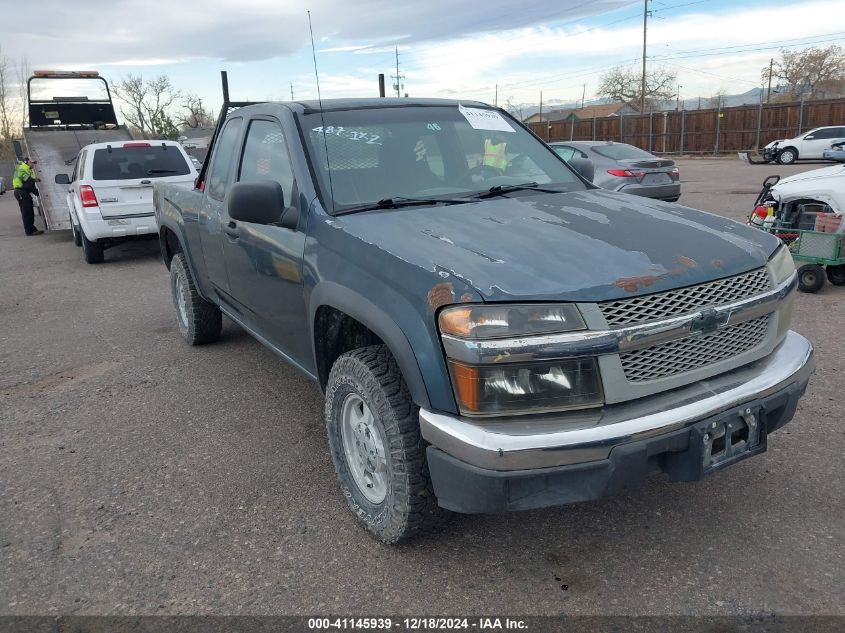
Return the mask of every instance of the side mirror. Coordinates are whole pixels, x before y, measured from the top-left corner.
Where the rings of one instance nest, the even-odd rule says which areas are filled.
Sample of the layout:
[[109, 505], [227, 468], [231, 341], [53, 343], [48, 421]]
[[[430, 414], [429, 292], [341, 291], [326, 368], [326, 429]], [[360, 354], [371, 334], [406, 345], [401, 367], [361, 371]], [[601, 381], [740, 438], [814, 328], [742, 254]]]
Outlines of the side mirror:
[[69, 176], [66, 174], [56, 174], [54, 178], [56, 184], [67, 185], [71, 183]]
[[268, 180], [261, 181], [241, 182], [233, 184], [229, 192], [227, 205], [228, 215], [234, 220], [259, 224], [271, 224], [279, 222], [285, 208], [283, 192], [279, 182]]
[[573, 157], [567, 163], [583, 178], [592, 183], [595, 173], [595, 164], [589, 159], [577, 157]]

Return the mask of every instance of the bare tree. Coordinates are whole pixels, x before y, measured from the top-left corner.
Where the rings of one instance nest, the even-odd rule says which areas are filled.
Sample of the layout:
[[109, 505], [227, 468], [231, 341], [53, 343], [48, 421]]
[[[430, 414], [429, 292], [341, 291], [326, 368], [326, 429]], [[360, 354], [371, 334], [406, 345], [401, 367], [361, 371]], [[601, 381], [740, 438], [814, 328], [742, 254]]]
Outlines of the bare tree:
[[16, 66], [16, 79], [18, 83], [18, 96], [20, 108], [20, 122], [21, 128], [27, 127], [29, 121], [28, 102], [28, 87], [27, 82], [32, 73], [31, 67], [27, 57], [23, 56], [18, 62]]
[[214, 119], [210, 111], [206, 109], [200, 97], [192, 93], [188, 93], [183, 96], [180, 106], [183, 110], [177, 122], [182, 128], [192, 128], [209, 127], [213, 126]]
[[160, 75], [156, 78], [145, 81], [141, 75], [134, 75], [130, 73], [127, 77], [112, 83], [112, 90], [117, 98], [126, 105], [120, 108], [121, 113], [130, 126], [140, 131], [141, 136], [157, 137], [164, 132], [162, 121], [170, 120], [168, 112], [181, 97], [181, 93], [175, 89], [167, 75]]
[[724, 106], [724, 100], [727, 93], [726, 89], [721, 88], [715, 92], [714, 95], [706, 100], [706, 107], [716, 109]]
[[[615, 101], [636, 104], [640, 103], [642, 88], [642, 77], [639, 71], [631, 67], [619, 66], [610, 69], [600, 76], [597, 94], [602, 97], [610, 98]], [[659, 100], [673, 99], [676, 95], [676, 74], [664, 68], [657, 68], [646, 74], [646, 88], [645, 93], [647, 110], [655, 108]]]
[[522, 106], [513, 104], [513, 97], [509, 96], [506, 100], [504, 105], [504, 109], [515, 117], [521, 121], [524, 119]]
[[16, 107], [11, 86], [11, 60], [0, 50], [0, 138], [5, 141], [12, 139], [15, 126], [14, 114]]
[[[813, 97], [820, 98], [826, 96], [828, 92], [840, 90], [845, 78], [845, 53], [841, 47], [832, 45], [824, 49], [812, 47], [799, 51], [780, 50], [780, 59], [775, 60], [772, 70], [772, 77], [780, 81], [782, 88], [778, 91], [792, 99], [803, 97]], [[769, 78], [769, 65], [761, 69], [761, 80], [765, 83]]]

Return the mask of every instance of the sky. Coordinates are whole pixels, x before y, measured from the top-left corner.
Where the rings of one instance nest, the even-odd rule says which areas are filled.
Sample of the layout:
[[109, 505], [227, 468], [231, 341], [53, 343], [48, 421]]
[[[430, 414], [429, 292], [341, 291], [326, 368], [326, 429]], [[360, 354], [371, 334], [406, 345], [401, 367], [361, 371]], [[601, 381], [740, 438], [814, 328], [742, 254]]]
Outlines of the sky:
[[[478, 99], [491, 103], [537, 103], [542, 90], [545, 103], [594, 99], [600, 73], [615, 65], [641, 65], [643, 0], [536, 0], [525, 7], [511, 0], [488, 0], [484, 2], [375, 0], [92, 0], [39, 0], [37, 17], [0, 23], [1, 52], [14, 60], [25, 55], [33, 69], [95, 69], [111, 80], [132, 73], [152, 77], [165, 72], [180, 89], [198, 94], [212, 108], [221, 103], [219, 70], [228, 70], [232, 99], [264, 100], [312, 99], [317, 95], [307, 10], [311, 15], [322, 98], [378, 95], [377, 73], [386, 73], [389, 91], [396, 71], [396, 49], [404, 89], [410, 96]], [[845, 0], [649, 0], [648, 63], [676, 72], [681, 98], [709, 97], [722, 89], [732, 95], [761, 86], [760, 71], [782, 47], [793, 49], [834, 44], [845, 47]]]

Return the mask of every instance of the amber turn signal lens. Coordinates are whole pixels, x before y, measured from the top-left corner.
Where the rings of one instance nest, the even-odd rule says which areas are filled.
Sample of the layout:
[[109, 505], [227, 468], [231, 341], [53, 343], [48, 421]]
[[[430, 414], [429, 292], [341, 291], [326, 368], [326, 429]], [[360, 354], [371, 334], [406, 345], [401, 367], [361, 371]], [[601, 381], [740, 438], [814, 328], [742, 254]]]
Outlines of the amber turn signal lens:
[[479, 391], [480, 387], [479, 372], [477, 368], [465, 365], [459, 363], [451, 362], [450, 365], [454, 382], [455, 391], [462, 409], [468, 412], [478, 412], [479, 406]]

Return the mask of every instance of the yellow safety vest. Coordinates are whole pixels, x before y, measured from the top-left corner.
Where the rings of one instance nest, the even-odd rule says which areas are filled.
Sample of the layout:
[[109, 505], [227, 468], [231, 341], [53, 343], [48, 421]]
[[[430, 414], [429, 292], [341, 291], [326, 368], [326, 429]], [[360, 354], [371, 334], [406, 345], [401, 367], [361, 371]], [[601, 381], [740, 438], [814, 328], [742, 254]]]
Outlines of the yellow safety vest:
[[19, 163], [15, 170], [13, 178], [13, 189], [18, 189], [23, 188], [24, 183], [30, 180], [37, 180], [31, 167], [26, 163]]
[[506, 170], [508, 163], [506, 156], [506, 142], [502, 142], [498, 144], [494, 144], [490, 139], [485, 139], [484, 144], [484, 151], [482, 159], [482, 165], [495, 168], [501, 170]]

